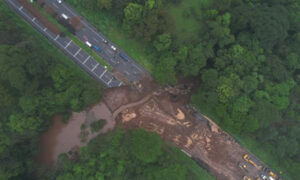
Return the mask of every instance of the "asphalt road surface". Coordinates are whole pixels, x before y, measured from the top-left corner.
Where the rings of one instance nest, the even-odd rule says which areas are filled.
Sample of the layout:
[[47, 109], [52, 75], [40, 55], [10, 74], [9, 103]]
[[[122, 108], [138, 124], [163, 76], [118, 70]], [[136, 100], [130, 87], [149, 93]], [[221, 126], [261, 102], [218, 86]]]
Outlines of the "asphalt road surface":
[[67, 37], [63, 37], [54, 34], [50, 31], [44, 26], [32, 15], [15, 0], [5, 0], [6, 3], [11, 7], [30, 24], [34, 27], [41, 33], [56, 46], [60, 49], [84, 70], [88, 73], [99, 82], [103, 85], [107, 87], [117, 87], [122, 85], [123, 83], [115, 78], [107, 69], [102, 66], [95, 60], [86, 52], [79, 47]]
[[[68, 16], [69, 18], [79, 16], [81, 20], [83, 26], [80, 30], [76, 32], [76, 36], [83, 42], [87, 41], [91, 43], [92, 45], [96, 45], [101, 48], [101, 53], [92, 48], [93, 50], [115, 69], [123, 75], [127, 79], [132, 82], [138, 82], [144, 75], [150, 76], [150, 73], [148, 72], [142, 67], [123, 51], [114, 44], [107, 39], [103, 34], [99, 32], [81, 16], [67, 4], [63, 1], [60, 5], [56, 0], [45, 0], [46, 4], [54, 8], [58, 15], [64, 14]], [[125, 54], [129, 61], [126, 61], [120, 57], [120, 53]], [[112, 46], [116, 47], [116, 52], [110, 47]], [[104, 42], [107, 41], [107, 43]]]

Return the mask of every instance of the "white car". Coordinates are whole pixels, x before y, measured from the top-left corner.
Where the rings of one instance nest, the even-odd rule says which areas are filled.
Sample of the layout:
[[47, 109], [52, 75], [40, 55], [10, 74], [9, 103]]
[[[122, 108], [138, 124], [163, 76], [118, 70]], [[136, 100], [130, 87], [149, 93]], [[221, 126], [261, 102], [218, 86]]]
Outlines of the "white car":
[[91, 49], [92, 45], [89, 41], [85, 41], [85, 44], [89, 47], [90, 47]]
[[261, 175], [261, 177], [263, 180], [267, 180], [268, 179], [266, 175]]
[[60, 5], [62, 2], [62, 0], [57, 0], [57, 1]]
[[111, 48], [112, 50], [116, 51], [118, 49], [116, 47], [112, 45]]
[[66, 20], [70, 19], [69, 18], [66, 14], [62, 13], [61, 16]]

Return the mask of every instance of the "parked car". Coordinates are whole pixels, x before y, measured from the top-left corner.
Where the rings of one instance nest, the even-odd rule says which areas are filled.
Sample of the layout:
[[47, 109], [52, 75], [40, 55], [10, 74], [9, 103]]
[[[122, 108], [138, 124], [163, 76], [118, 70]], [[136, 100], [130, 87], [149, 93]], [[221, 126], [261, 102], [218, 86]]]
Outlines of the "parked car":
[[127, 62], [129, 61], [127, 56], [125, 54], [121, 53], [120, 52], [120, 57]]

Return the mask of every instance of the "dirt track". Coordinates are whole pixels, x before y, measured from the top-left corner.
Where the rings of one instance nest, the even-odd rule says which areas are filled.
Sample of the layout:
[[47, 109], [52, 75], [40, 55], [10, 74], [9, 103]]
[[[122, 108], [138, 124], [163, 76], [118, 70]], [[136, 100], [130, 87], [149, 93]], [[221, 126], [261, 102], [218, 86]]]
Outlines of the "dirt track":
[[[203, 120], [196, 118], [189, 110], [184, 107], [189, 98], [188, 95], [175, 95], [168, 92], [164, 89], [159, 87], [154, 84], [148, 82], [142, 85], [143, 89], [139, 91], [135, 88], [131, 87], [124, 87], [107, 90], [103, 96], [104, 101], [113, 113], [118, 125], [122, 126], [123, 128], [130, 129], [143, 128], [149, 131], [158, 133], [163, 139], [172, 143], [183, 150], [211, 173], [219, 180], [236, 180], [243, 179], [245, 172], [239, 168], [238, 163], [243, 161], [242, 156], [246, 151], [240, 145], [235, 142], [231, 136], [221, 130], [210, 120]], [[259, 175], [253, 175], [257, 177]]]

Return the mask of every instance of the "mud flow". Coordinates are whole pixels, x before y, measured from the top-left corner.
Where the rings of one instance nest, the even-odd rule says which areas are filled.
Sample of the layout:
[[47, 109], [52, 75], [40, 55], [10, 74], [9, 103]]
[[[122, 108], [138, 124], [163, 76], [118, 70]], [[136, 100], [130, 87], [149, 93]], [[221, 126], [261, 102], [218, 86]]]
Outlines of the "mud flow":
[[[261, 172], [259, 168], [262, 164], [254, 155], [250, 154], [237, 143], [230, 135], [223, 131], [211, 120], [196, 111], [192, 106], [188, 105], [189, 95], [192, 90], [192, 85], [187, 83], [181, 83], [175, 86], [160, 87], [148, 79], [143, 79], [142, 83], [118, 88], [108, 89], [104, 92], [102, 102], [80, 113], [73, 113], [71, 119], [67, 125], [61, 123], [59, 118], [55, 118], [53, 126], [49, 130], [41, 139], [41, 146], [43, 150], [39, 157], [40, 161], [49, 164], [53, 164], [58, 155], [69, 151], [74, 148], [86, 145], [88, 141], [100, 133], [104, 133], [114, 128], [116, 124], [126, 129], [132, 129], [143, 128], [151, 132], [154, 132], [161, 136], [164, 140], [170, 142], [181, 149], [185, 153], [198, 163], [199, 165], [207, 170], [219, 180], [236, 180], [243, 179], [247, 177], [254, 179], [259, 177]], [[80, 128], [83, 123], [88, 127], [90, 123], [99, 119], [104, 119], [108, 122], [99, 133], [93, 134], [87, 128], [88, 135], [83, 143], [80, 137], [82, 131]], [[251, 166], [242, 156], [248, 153], [252, 160], [256, 162], [258, 166], [250, 168]], [[247, 163], [248, 169], [244, 169], [241, 163]]]

